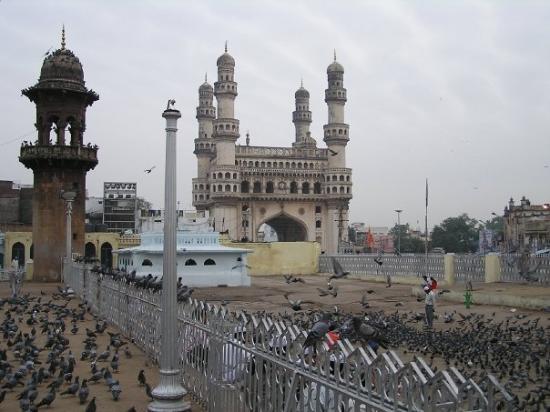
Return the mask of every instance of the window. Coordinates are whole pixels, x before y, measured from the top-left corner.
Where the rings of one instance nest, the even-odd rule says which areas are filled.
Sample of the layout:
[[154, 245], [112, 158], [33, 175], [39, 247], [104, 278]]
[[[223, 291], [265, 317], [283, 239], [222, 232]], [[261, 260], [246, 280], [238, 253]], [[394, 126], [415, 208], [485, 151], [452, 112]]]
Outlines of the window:
[[315, 206], [315, 213], [321, 213], [322, 209], [321, 206]]
[[274, 183], [272, 181], [268, 181], [266, 184], [266, 193], [274, 193]]
[[250, 189], [249, 187], [249, 183], [248, 181], [244, 181], [242, 182], [241, 183], [241, 192], [244, 193], [248, 193]]
[[186, 260], [184, 265], [187, 266], [195, 266], [197, 265], [196, 261], [192, 259], [187, 259], [189, 260]]
[[216, 264], [214, 260], [209, 258], [210, 259], [205, 260], [204, 264], [205, 266], [210, 265], [216, 265]]
[[152, 262], [148, 259], [144, 259], [142, 263], [142, 266], [153, 266]]
[[237, 179], [237, 173], [233, 173], [233, 179]]
[[225, 175], [225, 179], [230, 179], [231, 178], [231, 174], [228, 172], [226, 172]]
[[316, 228], [321, 228], [321, 220], [317, 220], [316, 223]]
[[304, 194], [308, 194], [310, 193], [310, 189], [309, 182], [303, 182], [302, 185], [302, 193]]
[[257, 181], [255, 182], [254, 183], [253, 188], [253, 192], [256, 193], [260, 193], [261, 191], [261, 182]]
[[296, 193], [298, 192], [297, 185], [297, 184], [294, 180], [292, 183], [291, 181], [290, 188], [290, 193]]
[[321, 184], [320, 182], [316, 182], [315, 184], [314, 182], [314, 194], [321, 194]]
[[230, 192], [231, 190], [231, 185], [227, 184], [226, 186], [225, 184], [225, 190], [226, 192]]

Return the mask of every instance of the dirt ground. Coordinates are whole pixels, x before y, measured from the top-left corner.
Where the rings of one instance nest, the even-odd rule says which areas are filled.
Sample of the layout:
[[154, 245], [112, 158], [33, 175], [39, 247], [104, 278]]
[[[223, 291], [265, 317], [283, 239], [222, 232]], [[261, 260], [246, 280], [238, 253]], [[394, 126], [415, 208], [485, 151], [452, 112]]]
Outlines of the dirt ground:
[[[283, 294], [288, 293], [291, 300], [301, 299], [313, 302], [304, 305], [304, 309], [318, 309], [332, 311], [337, 304], [340, 312], [365, 313], [360, 303], [362, 297], [366, 290], [373, 290], [368, 296], [370, 307], [367, 311], [383, 311], [388, 314], [398, 311], [401, 313], [412, 312], [424, 313], [424, 304], [411, 295], [411, 285], [394, 284], [388, 289], [384, 283], [369, 282], [358, 280], [337, 280], [332, 283], [338, 287], [338, 296], [319, 297], [317, 287], [326, 288], [326, 278], [321, 276], [304, 276], [305, 283], [286, 284], [282, 276], [278, 277], [255, 277], [252, 281], [252, 287], [226, 287], [200, 288], [195, 290], [193, 297], [214, 303], [224, 301], [231, 310], [245, 310], [249, 313], [260, 311], [272, 313], [292, 312]], [[120, 357], [120, 373], [113, 376], [120, 381], [122, 388], [121, 400], [113, 402], [104, 382], [90, 385], [90, 399], [95, 395], [98, 409], [103, 412], [114, 411], [125, 411], [133, 406], [139, 411], [145, 411], [149, 401], [143, 387], [138, 386], [137, 375], [140, 369], [144, 369], [148, 381], [153, 389], [158, 381], [158, 370], [135, 345], [129, 344], [133, 357], [128, 360], [122, 353]], [[514, 315], [525, 315], [527, 319], [540, 318], [540, 325], [547, 327], [550, 325], [550, 314], [546, 312], [526, 310], [518, 308], [512, 313], [510, 307], [482, 305], [475, 305], [468, 309], [462, 304], [438, 300], [435, 313], [441, 315], [435, 321], [434, 330], [446, 330], [454, 325], [443, 323], [443, 313], [455, 310], [463, 314], [474, 313], [482, 313], [498, 321]], [[88, 361], [78, 361], [85, 336], [85, 328], [95, 329], [95, 320], [88, 314], [85, 322], [78, 324], [80, 330], [74, 335], [67, 331], [65, 335], [70, 341], [72, 352], [78, 357], [74, 375], [78, 375], [82, 378], [91, 376]], [[535, 288], [521, 285], [498, 284], [494, 285], [474, 285], [474, 301], [476, 290], [490, 291], [496, 293], [513, 293], [529, 295], [548, 294], [548, 288]], [[25, 283], [22, 292], [37, 296], [43, 291], [42, 302], [47, 301], [57, 289], [57, 284]], [[58, 395], [50, 410], [84, 411], [86, 405], [79, 405], [77, 397]], [[6, 398], [0, 405], [0, 411], [19, 411], [18, 401], [14, 398], [20, 390], [7, 393]], [[104, 350], [109, 342], [109, 337], [106, 332], [102, 335], [98, 335], [98, 353]], [[408, 353], [401, 348], [395, 348], [404, 361], [410, 360], [414, 354]], [[7, 283], [3, 282], [0, 285], [0, 297], [5, 298], [9, 293]], [[44, 395], [46, 391], [44, 383], [39, 389], [38, 402]], [[31, 328], [24, 321], [18, 324], [24, 332]], [[188, 397], [194, 411], [202, 410]], [[77, 306], [78, 298], [70, 302], [70, 307]], [[44, 337], [38, 337], [38, 345], [44, 344]], [[5, 349], [6, 343], [0, 339], [0, 347]], [[7, 304], [0, 315], [3, 320]], [[117, 331], [109, 326], [108, 331]], [[422, 321], [417, 326], [422, 329]], [[12, 354], [8, 352], [10, 362]], [[63, 389], [69, 385], [64, 384]]]

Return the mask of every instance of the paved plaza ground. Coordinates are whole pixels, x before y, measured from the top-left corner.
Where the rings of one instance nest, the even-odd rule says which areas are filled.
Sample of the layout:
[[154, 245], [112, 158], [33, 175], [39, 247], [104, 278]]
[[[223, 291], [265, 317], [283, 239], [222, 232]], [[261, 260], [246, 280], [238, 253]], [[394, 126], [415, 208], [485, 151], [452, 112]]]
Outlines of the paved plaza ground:
[[[411, 285], [393, 284], [389, 289], [384, 283], [370, 282], [349, 279], [332, 281], [338, 288], [338, 297], [320, 297], [316, 287], [326, 288], [327, 279], [322, 276], [303, 276], [305, 283], [286, 284], [282, 275], [273, 277], [253, 277], [252, 287], [220, 287], [195, 289], [194, 298], [215, 303], [225, 302], [231, 310], [244, 310], [250, 313], [261, 311], [271, 313], [292, 312], [283, 294], [288, 293], [291, 300], [301, 299], [314, 302], [304, 305], [305, 309], [333, 311], [336, 304], [341, 312], [364, 313], [360, 303], [363, 294], [368, 290], [374, 291], [367, 296], [371, 307], [367, 311], [383, 311], [388, 314], [397, 312], [424, 312], [424, 304], [413, 297]], [[125, 411], [133, 406], [139, 411], [146, 410], [148, 399], [143, 388], [138, 385], [137, 376], [140, 369], [144, 369], [152, 388], [156, 385], [158, 377], [158, 368], [150, 362], [136, 346], [129, 344], [133, 357], [129, 360], [121, 353], [120, 372], [114, 376], [120, 381], [123, 390], [120, 401], [114, 402], [104, 383], [90, 385], [90, 399], [95, 395], [99, 411]], [[512, 312], [510, 307], [486, 305], [475, 305], [470, 309], [465, 309], [464, 305], [440, 299], [437, 303], [436, 314], [442, 315], [435, 322], [435, 330], [443, 330], [457, 325], [443, 323], [442, 313], [456, 311], [462, 313], [483, 313], [499, 321], [515, 315], [525, 315], [527, 319], [540, 318], [540, 325], [546, 327], [550, 326], [550, 313], [517, 308]], [[474, 285], [473, 297], [475, 302], [476, 293], [513, 294], [523, 294], [527, 296], [549, 296], [548, 288], [506, 284], [497, 284], [485, 285]], [[85, 327], [92, 329], [96, 326], [94, 319], [88, 313], [87, 321], [79, 324], [79, 332], [74, 335], [67, 331], [65, 335], [70, 341], [72, 351], [78, 359], [83, 347], [82, 341], [85, 337]], [[42, 302], [49, 300], [52, 293], [57, 291], [57, 284], [25, 283], [22, 292], [38, 296], [43, 291]], [[85, 406], [79, 405], [76, 397], [58, 395], [50, 410], [84, 410]], [[6, 399], [0, 405], [0, 411], [19, 411], [18, 402], [15, 398], [16, 392], [7, 393]], [[89, 363], [77, 361], [74, 376], [90, 377]], [[109, 342], [108, 333], [98, 336], [98, 353], [104, 350]], [[413, 354], [400, 348], [392, 348], [406, 361], [412, 359]], [[6, 298], [9, 292], [7, 283], [0, 283], [0, 297]], [[26, 332], [31, 328], [24, 321], [18, 324]], [[46, 392], [45, 387], [40, 387], [38, 401]], [[44, 344], [44, 337], [39, 335], [38, 346]], [[70, 307], [76, 307], [78, 300], [70, 301]], [[452, 289], [460, 291], [463, 286], [457, 285]], [[193, 403], [193, 410], [200, 410], [197, 405]], [[5, 348], [5, 342], [1, 341], [0, 347]], [[3, 320], [6, 307], [0, 315]], [[108, 331], [116, 331], [116, 328], [109, 327]], [[417, 327], [422, 328], [422, 322], [418, 322]]]

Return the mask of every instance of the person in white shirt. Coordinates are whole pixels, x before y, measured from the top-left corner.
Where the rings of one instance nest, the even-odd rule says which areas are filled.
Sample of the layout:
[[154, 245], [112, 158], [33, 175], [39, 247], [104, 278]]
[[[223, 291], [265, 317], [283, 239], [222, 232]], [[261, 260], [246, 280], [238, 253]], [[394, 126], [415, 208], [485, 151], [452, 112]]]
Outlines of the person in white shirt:
[[430, 287], [426, 285], [424, 287], [424, 291], [426, 294], [425, 299], [425, 303], [426, 323], [428, 328], [433, 328], [434, 309], [435, 305], [435, 294]]

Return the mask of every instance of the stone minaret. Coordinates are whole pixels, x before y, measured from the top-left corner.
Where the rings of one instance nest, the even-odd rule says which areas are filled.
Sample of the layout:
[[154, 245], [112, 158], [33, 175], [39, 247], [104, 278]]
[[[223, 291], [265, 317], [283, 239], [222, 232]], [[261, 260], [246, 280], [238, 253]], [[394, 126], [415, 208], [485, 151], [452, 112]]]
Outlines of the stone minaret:
[[324, 125], [324, 139], [329, 150], [329, 168], [345, 168], [346, 163], [345, 156], [345, 149], [349, 139], [349, 125], [344, 122], [344, 107], [347, 100], [347, 92], [343, 84], [343, 80], [344, 70], [343, 66], [336, 61], [336, 53], [334, 53], [334, 61], [327, 67], [328, 83], [328, 87], [325, 91], [325, 101], [328, 106], [328, 124]]
[[205, 82], [199, 88], [199, 105], [196, 110], [196, 117], [198, 121], [198, 136], [195, 140], [195, 153], [197, 157], [197, 178], [204, 178], [208, 177], [210, 159], [213, 152], [212, 147], [213, 122], [217, 111], [213, 105], [213, 97], [214, 95], [212, 86], [207, 82], [207, 78], [205, 75]]
[[77, 192], [72, 208], [72, 252], [84, 255], [86, 177], [86, 173], [97, 165], [97, 146], [84, 145], [83, 136], [86, 126], [85, 118], [87, 107], [100, 98], [95, 92], [86, 88], [82, 66], [78, 58], [69, 50], [65, 48], [65, 37], [63, 28], [61, 48], [48, 55], [44, 60], [38, 83], [22, 91], [36, 106], [36, 126], [39, 137], [34, 145], [25, 145], [21, 147], [19, 162], [34, 171], [33, 215], [34, 279], [41, 281], [60, 281], [61, 259], [65, 254], [66, 204], [60, 196], [62, 191]]
[[303, 86], [303, 81], [301, 86], [295, 93], [295, 110], [292, 114], [293, 122], [295, 126], [295, 141], [293, 144], [294, 147], [298, 147], [315, 146], [315, 140], [311, 138], [309, 129], [312, 122], [312, 115], [309, 109], [309, 102], [310, 94]]
[[[336, 175], [346, 168], [345, 150], [349, 139], [349, 125], [345, 123], [344, 114], [344, 107], [347, 100], [346, 91], [343, 84], [344, 67], [336, 61], [336, 53], [334, 53], [334, 61], [327, 67], [328, 87], [325, 91], [325, 101], [328, 106], [328, 122], [324, 127], [324, 139], [328, 148], [328, 167], [325, 171], [327, 175]], [[337, 185], [331, 185], [327, 187], [327, 191], [332, 188], [330, 197], [328, 201], [327, 242], [326, 246], [327, 253], [338, 253], [339, 241], [347, 239], [347, 232], [346, 228], [348, 219], [349, 200], [351, 196], [351, 191], [348, 193], [350, 183], [339, 181]], [[335, 188], [338, 192], [334, 193]]]
[[235, 119], [234, 108], [234, 101], [237, 95], [237, 84], [234, 80], [234, 74], [235, 60], [227, 51], [227, 43], [225, 49], [225, 53], [219, 57], [217, 61], [218, 73], [218, 80], [214, 85], [214, 94], [217, 100], [217, 118], [214, 122], [214, 129], [213, 136], [216, 146], [216, 162], [217, 166], [235, 166], [235, 143], [239, 136], [239, 121]]

